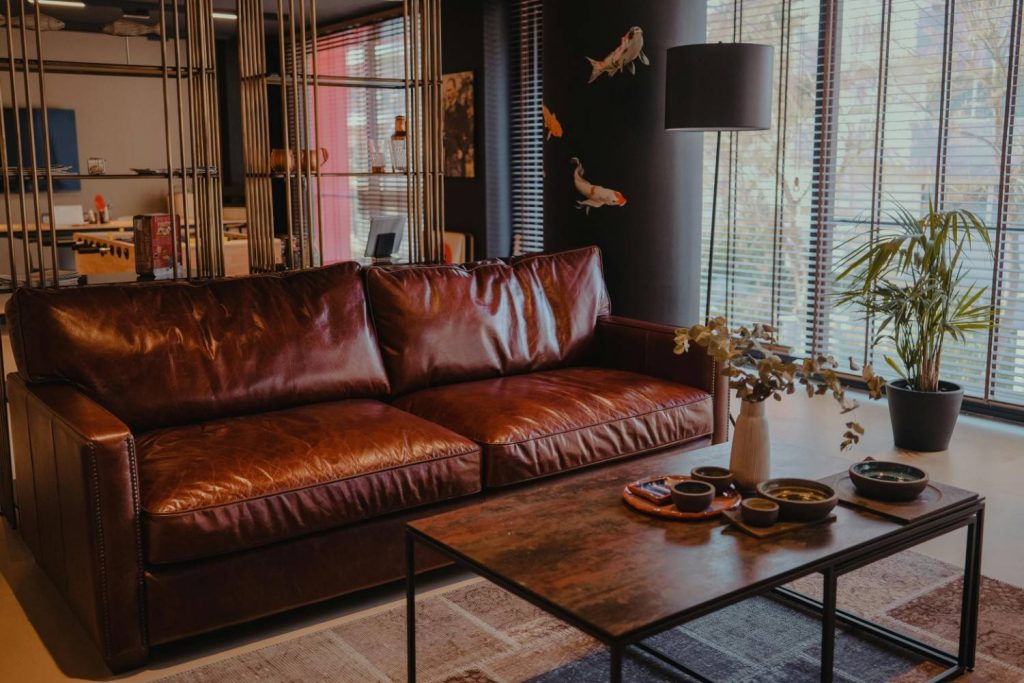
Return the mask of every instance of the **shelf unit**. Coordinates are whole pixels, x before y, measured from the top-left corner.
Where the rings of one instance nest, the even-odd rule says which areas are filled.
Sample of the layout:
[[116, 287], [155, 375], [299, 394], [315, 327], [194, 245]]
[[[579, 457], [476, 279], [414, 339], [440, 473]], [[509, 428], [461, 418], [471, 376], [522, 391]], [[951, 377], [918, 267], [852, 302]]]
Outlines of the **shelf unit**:
[[[176, 171], [172, 174], [164, 173], [139, 174], [135, 173], [123, 174], [83, 174], [55, 173], [49, 176], [44, 173], [39, 173], [35, 177], [42, 181], [51, 178], [55, 181], [68, 180], [78, 180], [82, 181], [95, 180], [166, 180], [170, 177], [179, 178], [183, 177], [182, 171]], [[32, 173], [16, 174], [7, 174], [8, 179], [15, 180], [19, 178], [29, 179], [33, 177]], [[190, 169], [185, 169], [184, 176], [189, 177], [195, 175], [201, 177], [209, 175], [201, 171], [193, 174]], [[212, 176], [216, 177], [220, 175], [215, 172]]]
[[[376, 88], [383, 89], [404, 90], [407, 86], [405, 79], [389, 78], [357, 77], [332, 76], [327, 75], [317, 75], [316, 87]], [[288, 76], [282, 77], [278, 74], [269, 74], [265, 76], [265, 81], [268, 85], [280, 87], [284, 85], [291, 87], [292, 82]], [[416, 87], [419, 83], [409, 82], [409, 87]]]
[[[409, 221], [410, 261], [439, 261], [443, 254], [443, 191], [441, 141], [440, 0], [403, 0], [401, 11], [405, 62], [402, 78], [357, 77], [318, 73], [320, 39], [314, 1], [300, 0], [297, 5], [278, 2], [276, 28], [268, 31], [261, 0], [238, 0], [244, 161], [249, 234], [259, 251], [274, 237], [273, 222], [275, 209], [284, 213], [289, 234], [288, 266], [305, 267], [323, 264], [325, 230], [322, 181], [329, 178], [361, 178], [402, 179]], [[319, 166], [286, 172], [270, 169], [271, 143], [270, 138], [271, 91], [278, 101], [275, 115], [286, 124], [279, 139], [273, 142], [290, 159], [297, 150], [320, 150], [319, 112], [321, 89], [354, 88], [387, 90], [402, 93], [409, 136], [406, 172], [322, 171]], [[267, 44], [277, 45], [277, 64], [269, 64]]]
[[[51, 74], [140, 77], [145, 78], [173, 78], [177, 76], [188, 78], [190, 73], [198, 76], [204, 74], [215, 75], [215, 68], [195, 68], [154, 65], [141, 65], [71, 61], [63, 60], [43, 60], [42, 73]], [[40, 74], [40, 62], [36, 59], [27, 60], [16, 58], [13, 62], [13, 70], [18, 73]], [[8, 59], [0, 63], [0, 72], [10, 72], [12, 68], [12, 60]], [[35, 33], [30, 28], [27, 32]]]
[[[34, 254], [28, 240], [22, 240], [21, 253], [9, 259], [13, 286], [62, 286], [55, 274], [59, 269], [55, 226], [43, 227], [42, 213], [54, 214], [53, 181], [115, 181], [157, 180], [167, 183], [167, 206], [173, 208], [175, 193], [196, 199], [184, 202], [182, 223], [195, 226], [196, 248], [186, 247], [175, 259], [174, 277], [213, 277], [223, 273], [223, 245], [222, 202], [219, 123], [212, 0], [166, 0], [158, 27], [161, 36], [160, 64], [129, 64], [46, 59], [45, 44], [53, 35], [24, 25], [14, 26], [10, 2], [2, 12], [7, 47], [6, 55], [0, 56], [0, 76], [9, 80], [11, 101], [1, 103], [16, 110], [38, 108], [47, 112], [47, 79], [54, 74], [135, 78], [156, 78], [162, 80], [163, 104], [162, 132], [165, 143], [165, 171], [151, 174], [121, 173], [94, 175], [83, 173], [56, 173], [45, 167], [51, 158], [48, 116], [42, 116], [38, 127], [30, 115], [24, 127], [18, 116], [14, 117], [14, 131], [0, 130], [1, 134], [16, 140], [15, 159], [8, 159], [6, 144], [0, 151], [0, 169], [19, 169], [8, 174], [4, 187], [6, 211], [0, 218], [5, 224], [35, 224]], [[41, 24], [39, 2], [20, 6], [36, 14], [36, 25]], [[43, 252], [43, 232], [49, 232], [49, 260]], [[42, 159], [38, 158], [36, 147], [42, 140]], [[15, 196], [19, 200], [17, 211], [11, 209]]]

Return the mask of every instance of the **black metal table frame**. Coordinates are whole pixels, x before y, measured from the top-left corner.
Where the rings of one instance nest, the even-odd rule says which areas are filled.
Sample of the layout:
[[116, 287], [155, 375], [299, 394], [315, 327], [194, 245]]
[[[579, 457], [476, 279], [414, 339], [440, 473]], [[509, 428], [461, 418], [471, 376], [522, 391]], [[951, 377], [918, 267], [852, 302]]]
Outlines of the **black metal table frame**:
[[[821, 682], [833, 681], [836, 625], [841, 625], [897, 646], [948, 668], [932, 679], [932, 683], [954, 679], [975, 666], [985, 503], [983, 498], [976, 498], [928, 519], [903, 526], [890, 533], [818, 562], [749, 586], [703, 605], [680, 613], [619, 637], [612, 636], [597, 629], [554, 604], [503, 578], [411, 527], [406, 525], [406, 588], [407, 680], [412, 683], [416, 681], [415, 546], [417, 542], [438, 552], [465, 569], [486, 579], [600, 641], [610, 649], [610, 682], [621, 683], [624, 651], [633, 646], [698, 681], [711, 680], [642, 641], [664, 631], [746, 599], [769, 593], [822, 615], [821, 654]], [[967, 529], [958, 651], [952, 654], [838, 608], [836, 604], [838, 577], [849, 572], [963, 527]], [[823, 597], [820, 601], [784, 587], [793, 580], [819, 572], [823, 577]]]

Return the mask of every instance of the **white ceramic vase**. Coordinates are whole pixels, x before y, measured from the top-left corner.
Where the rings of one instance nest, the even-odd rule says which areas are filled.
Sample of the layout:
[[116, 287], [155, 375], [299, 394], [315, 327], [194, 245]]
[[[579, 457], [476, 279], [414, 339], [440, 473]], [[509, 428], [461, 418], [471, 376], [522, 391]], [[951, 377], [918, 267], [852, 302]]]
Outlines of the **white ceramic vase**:
[[742, 400], [740, 414], [736, 422], [731, 451], [730, 468], [734, 475], [736, 483], [741, 490], [749, 491], [754, 489], [756, 485], [770, 477], [770, 437], [768, 421], [765, 416], [765, 402], [753, 402]]

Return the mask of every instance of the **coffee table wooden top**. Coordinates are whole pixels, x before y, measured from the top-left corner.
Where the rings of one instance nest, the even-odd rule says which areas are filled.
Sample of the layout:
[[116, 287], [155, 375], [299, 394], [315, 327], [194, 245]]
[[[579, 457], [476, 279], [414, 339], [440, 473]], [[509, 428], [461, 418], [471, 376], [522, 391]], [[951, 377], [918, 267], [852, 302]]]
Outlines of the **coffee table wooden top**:
[[[837, 506], [835, 523], [811, 526], [774, 538], [758, 539], [725, 525], [720, 518], [701, 522], [677, 522], [649, 517], [627, 507], [621, 500], [621, 489], [630, 481], [657, 474], [685, 474], [700, 464], [728, 465], [729, 443], [694, 451], [668, 453], [597, 468], [520, 489], [451, 511], [409, 522], [409, 527], [420, 539], [437, 546], [481, 574], [534, 601], [567, 615], [585, 630], [602, 639], [622, 639], [692, 612], [695, 616], [712, 605], [725, 605], [731, 597], [763, 584], [767, 589], [794, 572], [809, 571], [862, 544], [900, 531], [905, 525], [859, 510]], [[850, 461], [818, 453], [803, 453], [798, 446], [773, 445], [772, 475], [819, 479], [848, 468]]]

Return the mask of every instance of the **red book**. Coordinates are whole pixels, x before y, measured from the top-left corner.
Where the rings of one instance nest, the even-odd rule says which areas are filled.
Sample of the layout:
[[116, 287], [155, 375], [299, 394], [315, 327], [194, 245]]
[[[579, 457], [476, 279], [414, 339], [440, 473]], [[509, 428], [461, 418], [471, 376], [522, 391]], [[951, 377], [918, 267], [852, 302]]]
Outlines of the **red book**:
[[175, 247], [175, 238], [180, 245], [181, 233], [180, 221], [174, 216], [172, 230], [172, 216], [168, 214], [146, 214], [133, 216], [136, 272], [141, 275], [155, 275], [158, 271], [172, 268], [174, 263]]

